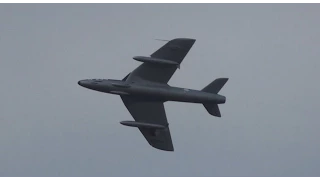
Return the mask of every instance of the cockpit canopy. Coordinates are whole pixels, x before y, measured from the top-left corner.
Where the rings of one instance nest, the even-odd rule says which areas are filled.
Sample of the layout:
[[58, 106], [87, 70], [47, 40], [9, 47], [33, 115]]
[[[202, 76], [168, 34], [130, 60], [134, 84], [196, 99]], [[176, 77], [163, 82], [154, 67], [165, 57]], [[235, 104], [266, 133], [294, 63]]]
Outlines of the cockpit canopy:
[[89, 79], [92, 80], [94, 82], [102, 82], [106, 80], [107, 79]]

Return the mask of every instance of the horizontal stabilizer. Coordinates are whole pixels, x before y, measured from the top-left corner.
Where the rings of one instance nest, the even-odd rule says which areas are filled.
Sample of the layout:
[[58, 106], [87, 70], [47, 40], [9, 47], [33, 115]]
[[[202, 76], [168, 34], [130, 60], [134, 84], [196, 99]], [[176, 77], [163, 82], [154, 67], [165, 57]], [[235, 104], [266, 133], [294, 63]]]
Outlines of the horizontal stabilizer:
[[133, 127], [143, 128], [158, 129], [164, 129], [167, 127], [162, 125], [157, 124], [147, 123], [132, 121], [121, 121], [120, 123], [123, 125]]
[[208, 112], [210, 114], [217, 117], [221, 117], [221, 114], [219, 108], [217, 104], [204, 103], [203, 106], [204, 104], [204, 106]]
[[208, 85], [204, 88], [201, 90], [205, 92], [213, 93], [217, 94], [225, 84], [228, 80], [228, 78], [219, 78], [215, 80]]

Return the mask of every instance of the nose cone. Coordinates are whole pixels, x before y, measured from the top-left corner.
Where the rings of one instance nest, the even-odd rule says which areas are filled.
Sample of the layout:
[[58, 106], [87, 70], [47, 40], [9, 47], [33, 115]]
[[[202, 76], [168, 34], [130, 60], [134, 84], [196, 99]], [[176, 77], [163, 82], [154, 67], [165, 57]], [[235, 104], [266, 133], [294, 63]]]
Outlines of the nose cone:
[[78, 81], [78, 85], [83, 86], [84, 82], [83, 84], [83, 80], [79, 80], [81, 81]]
[[83, 87], [88, 88], [89, 88], [90, 84], [91, 83], [87, 80], [81, 80], [77, 82], [79, 83], [78, 84]]

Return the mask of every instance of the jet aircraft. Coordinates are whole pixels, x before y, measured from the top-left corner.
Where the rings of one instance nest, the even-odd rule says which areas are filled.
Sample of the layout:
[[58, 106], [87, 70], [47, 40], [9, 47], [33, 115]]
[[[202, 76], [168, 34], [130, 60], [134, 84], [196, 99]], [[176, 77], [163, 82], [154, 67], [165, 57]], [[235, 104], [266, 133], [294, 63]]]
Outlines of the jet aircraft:
[[169, 101], [174, 101], [194, 103], [198, 103], [203, 104], [207, 111], [212, 115], [221, 118], [221, 114], [218, 105], [225, 103], [227, 97], [217, 94], [229, 79], [227, 78], [218, 78], [201, 90], [195, 90], [184, 88], [169, 86], [168, 82], [187, 54], [196, 40], [188, 38], [176, 38], [168, 42], [148, 57], [142, 56], [136, 56], [132, 58], [143, 63], [121, 80], [107, 79], [92, 79], [80, 80], [78, 83], [79, 85], [89, 89], [105, 93], [120, 95], [123, 102], [135, 121], [122, 121], [121, 124], [126, 126], [137, 127], [151, 146], [158, 149], [168, 151], [174, 151], [174, 150], [164, 106], [164, 102]]

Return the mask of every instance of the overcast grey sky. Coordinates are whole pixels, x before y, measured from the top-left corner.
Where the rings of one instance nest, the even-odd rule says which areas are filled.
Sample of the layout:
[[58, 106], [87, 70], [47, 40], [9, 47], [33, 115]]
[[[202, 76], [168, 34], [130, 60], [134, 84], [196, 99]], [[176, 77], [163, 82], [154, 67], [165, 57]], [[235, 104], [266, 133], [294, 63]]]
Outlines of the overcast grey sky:
[[[0, 100], [0, 176], [7, 176], [320, 176], [320, 120], [319, 115], [320, 99], [319, 70], [320, 60], [320, 6], [316, 4], [279, 4], [275, 5], [225, 4], [172, 5], [164, 4], [120, 4], [70, 5], [0, 4], [0, 75], [1, 79]], [[198, 39], [169, 83], [173, 86], [201, 89], [217, 77], [229, 77], [229, 81], [220, 92], [228, 98], [226, 104], [220, 106], [222, 118], [210, 116], [202, 105], [171, 102], [164, 103], [166, 110], [175, 150], [171, 152], [160, 151], [151, 147], [136, 128], [125, 127], [118, 123], [123, 120], [133, 120], [118, 96], [96, 92], [81, 87], [77, 84], [78, 80], [89, 78], [104, 78], [121, 79], [141, 63], [131, 59], [136, 55], [149, 55], [165, 43], [154, 38], [172, 39], [178, 37], [185, 37]]]

